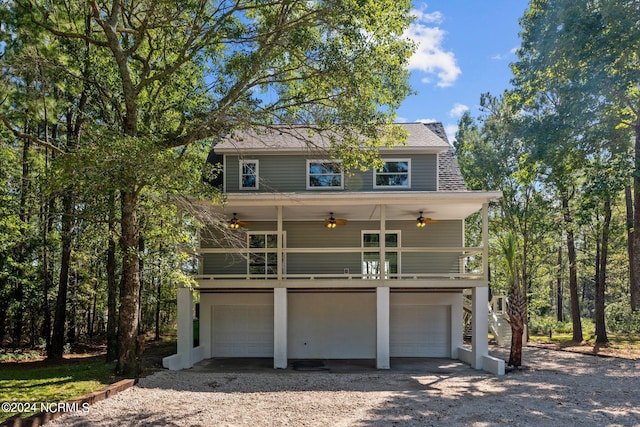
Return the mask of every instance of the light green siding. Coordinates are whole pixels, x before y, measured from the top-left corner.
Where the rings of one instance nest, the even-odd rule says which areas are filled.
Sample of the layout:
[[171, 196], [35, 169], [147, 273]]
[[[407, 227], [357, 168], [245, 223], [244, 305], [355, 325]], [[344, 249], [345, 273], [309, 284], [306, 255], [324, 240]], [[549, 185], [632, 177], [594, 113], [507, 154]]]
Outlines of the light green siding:
[[[286, 233], [285, 245], [289, 250], [297, 248], [361, 248], [362, 230], [379, 230], [379, 221], [350, 221], [345, 225], [331, 230], [324, 227], [322, 222], [315, 222], [286, 222], [282, 225]], [[386, 225], [388, 232], [400, 231], [401, 247], [461, 247], [463, 243], [463, 231], [462, 222], [458, 220], [436, 222], [422, 229], [416, 229], [414, 221], [388, 221]], [[329, 251], [314, 253], [287, 253], [285, 265], [288, 274], [359, 274], [362, 267], [361, 252], [346, 253]], [[459, 271], [460, 260], [459, 253], [403, 253], [401, 259], [401, 274], [433, 273], [455, 273]], [[203, 254], [203, 274], [245, 274], [247, 270], [246, 260], [242, 255], [223, 254]], [[273, 231], [277, 228], [275, 222], [258, 222], [251, 225], [252, 231]], [[220, 247], [215, 244], [216, 239], [202, 240], [211, 247]], [[245, 233], [241, 232], [241, 241], [246, 241]], [[216, 240], [224, 243], [223, 237]]]
[[352, 173], [345, 173], [345, 180], [344, 189], [307, 190], [307, 160], [318, 160], [319, 156], [281, 155], [271, 155], [253, 156], [246, 160], [259, 160], [259, 189], [240, 189], [239, 161], [242, 157], [227, 155], [225, 161], [225, 172], [226, 192], [232, 193], [239, 192], [286, 192], [323, 191], [338, 192], [403, 191], [437, 191], [437, 154], [423, 154], [406, 156], [397, 155], [391, 156], [386, 156], [382, 158], [394, 158], [411, 159], [411, 188], [394, 188], [382, 189], [373, 187], [374, 175], [372, 170], [364, 171], [352, 171]]

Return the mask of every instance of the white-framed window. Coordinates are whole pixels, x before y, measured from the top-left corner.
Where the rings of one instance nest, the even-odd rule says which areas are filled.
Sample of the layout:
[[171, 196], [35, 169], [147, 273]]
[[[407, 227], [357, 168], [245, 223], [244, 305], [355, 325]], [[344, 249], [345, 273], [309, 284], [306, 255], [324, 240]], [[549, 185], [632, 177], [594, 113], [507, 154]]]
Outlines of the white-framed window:
[[240, 189], [244, 189], [246, 190], [259, 188], [259, 160], [240, 160], [239, 170], [240, 174]]
[[307, 160], [307, 189], [344, 189], [344, 174], [341, 161], [332, 160]]
[[[381, 274], [380, 247], [380, 232], [377, 230], [362, 230], [362, 248], [377, 248], [378, 250], [374, 252], [369, 252], [363, 251], [362, 256], [362, 273], [364, 279], [379, 279]], [[397, 249], [401, 247], [400, 237], [401, 237], [400, 231], [395, 231], [391, 230], [386, 232], [385, 237], [385, 279], [393, 278], [397, 278], [400, 273], [400, 255]]]
[[248, 247], [250, 251], [247, 260], [247, 273], [253, 276], [272, 276], [277, 274], [277, 232], [259, 232], [253, 231], [247, 233]]
[[411, 184], [410, 179], [410, 175], [411, 163], [410, 159], [384, 159], [384, 166], [380, 169], [374, 171], [374, 188], [410, 188]]

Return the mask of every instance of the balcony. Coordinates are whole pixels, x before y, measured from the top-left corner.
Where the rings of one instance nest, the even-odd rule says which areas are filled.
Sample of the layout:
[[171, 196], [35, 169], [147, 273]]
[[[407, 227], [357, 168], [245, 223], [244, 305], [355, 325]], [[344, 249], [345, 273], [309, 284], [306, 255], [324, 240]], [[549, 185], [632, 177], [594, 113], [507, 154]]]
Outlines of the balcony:
[[[201, 289], [257, 288], [365, 288], [382, 287], [423, 288], [465, 288], [486, 285], [486, 278], [482, 269], [483, 247], [418, 247], [386, 248], [384, 266], [380, 259], [381, 252], [380, 248], [326, 247], [324, 248], [284, 248], [279, 252], [277, 248], [262, 249], [258, 254], [266, 259], [282, 260], [253, 273], [228, 273], [224, 265], [219, 266], [210, 274], [197, 275], [196, 279]], [[243, 248], [202, 248], [200, 254], [216, 254], [227, 259], [233, 258], [240, 268], [244, 262], [244, 271], [250, 270], [247, 266], [249, 258], [257, 254], [253, 249]]]

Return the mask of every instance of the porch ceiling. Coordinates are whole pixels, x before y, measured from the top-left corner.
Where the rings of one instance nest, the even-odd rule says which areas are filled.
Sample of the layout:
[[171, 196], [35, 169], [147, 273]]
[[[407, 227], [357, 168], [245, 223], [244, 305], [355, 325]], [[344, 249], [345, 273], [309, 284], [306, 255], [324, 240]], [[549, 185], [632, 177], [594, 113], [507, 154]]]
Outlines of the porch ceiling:
[[332, 211], [335, 217], [355, 221], [380, 220], [380, 205], [386, 205], [386, 220], [414, 220], [422, 210], [424, 216], [442, 220], [453, 219], [463, 219], [482, 208], [482, 204], [502, 196], [499, 192], [466, 192], [436, 193], [432, 192], [378, 193], [362, 194], [344, 193], [322, 194], [228, 194], [226, 206], [217, 206], [209, 205], [209, 209], [224, 217], [231, 217], [235, 212], [242, 221], [275, 221], [277, 217], [277, 206], [283, 206], [283, 221], [320, 221], [326, 219]]

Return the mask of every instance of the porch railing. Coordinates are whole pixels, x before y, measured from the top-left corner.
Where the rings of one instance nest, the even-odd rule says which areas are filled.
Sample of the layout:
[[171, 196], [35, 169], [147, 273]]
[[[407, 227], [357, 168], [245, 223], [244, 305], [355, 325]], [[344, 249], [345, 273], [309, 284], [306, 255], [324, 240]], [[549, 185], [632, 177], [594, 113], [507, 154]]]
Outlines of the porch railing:
[[[324, 269], [317, 267], [318, 271], [294, 271], [301, 270], [300, 266], [291, 265], [287, 260], [298, 254], [318, 254], [319, 258], [329, 256], [333, 254], [358, 254], [363, 261], [364, 257], [375, 253], [380, 254], [380, 248], [344, 247], [331, 247], [329, 248], [282, 248], [282, 255], [283, 263], [281, 275], [274, 272], [255, 274], [245, 273], [235, 274], [223, 273], [224, 266], [215, 267], [221, 272], [198, 275], [197, 280], [205, 282], [219, 280], [381, 280], [383, 275], [385, 280], [418, 280], [441, 279], [456, 279], [479, 280], [484, 278], [482, 258], [483, 248], [479, 247], [418, 247], [386, 248], [384, 252], [398, 254], [398, 272], [361, 272], [362, 261], [355, 272], [353, 268], [344, 268], [342, 272], [328, 272]], [[278, 253], [278, 248], [255, 249], [245, 248], [204, 248], [199, 251], [200, 254], [230, 254], [247, 259], [251, 253], [269, 254]], [[410, 257], [412, 261], [410, 268], [403, 268], [403, 258]], [[433, 255], [445, 256], [446, 261], [439, 259]], [[341, 269], [340, 265], [333, 268]]]

